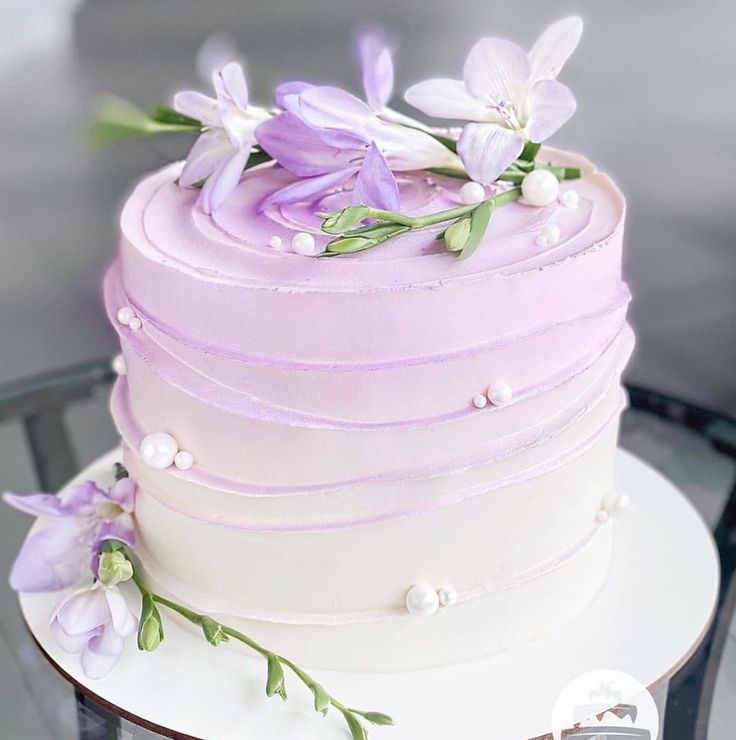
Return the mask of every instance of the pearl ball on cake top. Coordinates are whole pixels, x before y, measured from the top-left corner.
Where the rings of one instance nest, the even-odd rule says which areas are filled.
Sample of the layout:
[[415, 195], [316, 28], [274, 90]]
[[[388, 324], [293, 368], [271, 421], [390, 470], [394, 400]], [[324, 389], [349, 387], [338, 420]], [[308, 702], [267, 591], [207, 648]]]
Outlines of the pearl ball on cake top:
[[476, 408], [481, 409], [486, 407], [488, 400], [485, 395], [481, 394], [476, 394], [473, 398], [473, 404]]
[[494, 383], [488, 388], [487, 395], [488, 400], [495, 406], [503, 406], [509, 404], [513, 398], [513, 392], [511, 386], [505, 382], [500, 381]]
[[136, 332], [142, 328], [142, 322], [140, 318], [135, 316], [128, 322], [128, 327], [134, 332]]
[[579, 206], [580, 198], [579, 194], [575, 189], [570, 189], [560, 194], [559, 199], [560, 203], [565, 207], [571, 209], [575, 209]]
[[470, 181], [464, 184], [461, 188], [459, 193], [462, 204], [469, 205], [479, 203], [486, 198], [486, 192], [484, 186], [479, 183]]
[[560, 227], [555, 223], [549, 222], [544, 225], [542, 230], [535, 240], [537, 245], [543, 248], [557, 244], [559, 242], [561, 235]]
[[139, 450], [142, 460], [150, 467], [161, 470], [168, 468], [173, 464], [176, 456], [179, 451], [177, 443], [173, 436], [165, 432], [155, 432], [145, 436], [141, 442]]
[[277, 235], [273, 235], [269, 241], [269, 246], [275, 250], [279, 250], [283, 249], [283, 239]]
[[412, 615], [423, 616], [431, 616], [438, 610], [440, 603], [440, 599], [436, 590], [428, 583], [423, 582], [413, 585], [406, 594], [405, 602], [407, 611]]
[[547, 206], [554, 202], [557, 198], [559, 193], [559, 182], [553, 173], [548, 170], [538, 169], [531, 172], [526, 175], [523, 180], [521, 186], [522, 195], [526, 203], [530, 205], [540, 207]]
[[298, 254], [305, 256], [314, 256], [319, 253], [314, 236], [312, 234], [305, 232], [297, 232], [293, 237], [291, 243], [292, 249]]

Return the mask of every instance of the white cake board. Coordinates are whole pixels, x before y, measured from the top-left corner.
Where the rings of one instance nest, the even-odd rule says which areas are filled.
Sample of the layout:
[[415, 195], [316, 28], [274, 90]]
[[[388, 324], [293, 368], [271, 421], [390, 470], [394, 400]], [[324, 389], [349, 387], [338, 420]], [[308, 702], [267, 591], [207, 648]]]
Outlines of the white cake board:
[[[616, 518], [615, 547], [609, 578], [591, 607], [564, 628], [519, 648], [487, 658], [440, 669], [388, 674], [312, 670], [316, 678], [345, 705], [390, 713], [397, 726], [371, 728], [371, 738], [382, 740], [450, 740], [458, 737], [485, 740], [522, 740], [549, 733], [551, 709], [561, 689], [572, 679], [591, 670], [613, 669], [628, 673], [650, 688], [668, 680], [693, 652], [710, 624], [716, 602], [719, 578], [718, 557], [709, 531], [687, 499], [667, 480], [628, 452], [617, 452], [618, 490], [631, 496], [632, 510]], [[310, 693], [287, 672], [288, 702], [264, 696], [265, 668], [262, 660], [247, 657], [248, 651], [210, 646], [197, 633], [182, 626], [174, 615], [164, 613], [166, 639], [155, 653], [140, 653], [131, 637], [116, 669], [104, 680], [92, 681], [83, 676], [77, 656], [61, 651], [48, 630], [49, 615], [60, 594], [21, 594], [20, 605], [29, 629], [51, 663], [85, 694], [126, 718], [171, 737], [192, 736], [209, 740], [346, 740], [349, 736], [341, 717], [333, 710], [325, 719], [313, 712]], [[89, 466], [78, 478], [105, 481], [120, 453], [113, 451]], [[135, 590], [130, 590], [131, 608], [139, 608]]]

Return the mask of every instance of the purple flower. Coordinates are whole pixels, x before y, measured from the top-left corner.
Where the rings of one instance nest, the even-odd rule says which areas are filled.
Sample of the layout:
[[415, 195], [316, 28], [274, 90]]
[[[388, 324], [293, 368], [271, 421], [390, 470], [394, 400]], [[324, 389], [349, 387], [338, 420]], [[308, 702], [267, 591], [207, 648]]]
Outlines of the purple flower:
[[482, 38], [471, 50], [464, 65], [463, 80], [439, 79], [428, 80], [412, 86], [404, 95], [408, 102], [428, 115], [470, 121], [463, 130], [458, 143], [458, 151], [468, 173], [473, 179], [483, 184], [489, 184], [518, 157], [527, 141], [540, 143], [557, 131], [574, 113], [576, 105], [571, 90], [555, 79], [577, 45], [582, 31], [582, 20], [578, 17], [571, 17], [554, 23], [542, 33], [528, 54], [515, 43], [497, 38]]
[[11, 569], [10, 585], [15, 591], [30, 592], [45, 592], [58, 590], [74, 584], [90, 569], [96, 576], [100, 543], [107, 539], [118, 539], [132, 546], [135, 540], [132, 516], [136, 486], [132, 478], [122, 478], [107, 493], [90, 480], [65, 490], [58, 494], [38, 493], [22, 496], [6, 493], [2, 497], [13, 508], [50, 522], [26, 539]]
[[366, 202], [361, 198], [371, 198], [369, 205], [395, 210], [398, 206], [398, 188], [393, 172], [438, 168], [460, 169], [460, 162], [457, 156], [427, 133], [421, 125], [386, 108], [393, 89], [393, 67], [390, 52], [373, 37], [364, 37], [360, 46], [367, 103], [339, 88], [299, 82], [284, 83], [275, 92], [275, 102], [284, 112], [258, 126], [256, 137], [261, 146], [285, 168], [302, 179], [270, 195], [262, 205], [292, 203], [312, 197], [344, 184], [357, 176], [353, 197], [354, 202]]
[[249, 104], [247, 85], [242, 67], [237, 62], [230, 62], [212, 75], [216, 99], [195, 91], [185, 91], [175, 94], [174, 107], [177, 111], [200, 121], [205, 129], [192, 146], [179, 179], [181, 185], [188, 187], [205, 180], [200, 196], [200, 203], [204, 211], [209, 214], [221, 206], [238, 184], [256, 141], [254, 132], [257, 125], [271, 116], [266, 110]]
[[101, 679], [109, 673], [117, 662], [122, 651], [125, 638], [135, 633], [137, 629], [137, 619], [130, 611], [122, 594], [116, 586], [106, 586], [98, 581], [91, 587], [79, 590], [63, 598], [52, 614], [50, 628], [59, 645], [67, 652], [81, 655], [81, 666], [86, 676], [93, 679]]

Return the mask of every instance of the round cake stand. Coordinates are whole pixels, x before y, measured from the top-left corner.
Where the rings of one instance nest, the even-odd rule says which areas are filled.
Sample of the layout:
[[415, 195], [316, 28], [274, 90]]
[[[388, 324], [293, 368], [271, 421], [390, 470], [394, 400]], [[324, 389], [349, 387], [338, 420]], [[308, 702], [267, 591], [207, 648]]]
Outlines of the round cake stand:
[[[618, 490], [631, 498], [631, 510], [616, 516], [613, 559], [607, 583], [587, 610], [563, 628], [523, 646], [486, 658], [438, 669], [399, 673], [312, 671], [315, 677], [346, 705], [390, 713], [397, 725], [371, 729], [371, 737], [389, 740], [446, 740], [460, 736], [494, 740], [522, 740], [549, 733], [552, 708], [561, 690], [574, 678], [589, 671], [611, 669], [629, 674], [646, 686], [654, 687], [668, 680], [694, 651], [710, 624], [717, 596], [719, 571], [716, 552], [708, 529], [687, 500], [669, 481], [627, 452], [617, 452]], [[48, 631], [49, 616], [60, 594], [23, 594], [19, 599], [26, 623], [48, 660], [82, 692], [121, 716], [164, 735], [218, 740], [250, 738], [261, 740], [346, 740], [349, 736], [341, 717], [333, 711], [323, 718], [312, 710], [311, 693], [287, 672], [288, 702], [264, 696], [265, 666], [261, 659], [249, 657], [246, 650], [210, 647], [197, 632], [183, 626], [173, 614], [164, 614], [166, 639], [154, 653], [140, 653], [131, 637], [117, 666], [107, 678], [95, 681], [83, 676], [78, 657], [61, 651]], [[88, 467], [77, 479], [108, 480], [119, 453], [115, 450]], [[140, 606], [135, 590], [129, 590], [132, 610]]]

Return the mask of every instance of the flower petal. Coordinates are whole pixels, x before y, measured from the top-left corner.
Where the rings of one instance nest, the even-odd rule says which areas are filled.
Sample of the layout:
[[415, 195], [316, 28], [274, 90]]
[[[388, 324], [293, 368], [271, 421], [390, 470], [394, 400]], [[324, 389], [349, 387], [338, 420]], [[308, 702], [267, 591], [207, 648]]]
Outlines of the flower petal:
[[64, 514], [73, 516], [84, 515], [90, 512], [90, 506], [93, 502], [96, 496], [104, 493], [97, 485], [94, 481], [89, 480], [66, 489], [60, 492], [57, 497], [61, 502]]
[[187, 157], [185, 165], [179, 177], [179, 183], [185, 187], [190, 187], [209, 177], [214, 172], [232, 155], [234, 148], [227, 134], [221, 129], [211, 129], [201, 134], [194, 143]]
[[288, 81], [277, 86], [274, 92], [274, 102], [277, 107], [293, 112], [292, 106], [296, 105], [296, 98], [300, 93], [314, 85], [310, 83], [299, 81]]
[[576, 104], [574, 96], [569, 88], [556, 80], [547, 79], [538, 81], [532, 88], [529, 98], [529, 116], [526, 131], [530, 140], [538, 143], [544, 141], [558, 130], [574, 113], [576, 109]]
[[274, 192], [263, 201], [260, 207], [261, 212], [271, 205], [280, 205], [308, 200], [341, 184], [357, 171], [356, 166], [324, 174], [319, 176], [301, 179]]
[[248, 90], [245, 75], [241, 64], [233, 61], [226, 64], [218, 71], [213, 74], [213, 83], [219, 103], [224, 99], [242, 109], [248, 108]]
[[[294, 114], [286, 112], [278, 115], [260, 124], [256, 130], [256, 138], [260, 145], [285, 168], [299, 177], [310, 177], [344, 169], [355, 156], [356, 148], [364, 146], [363, 140], [347, 132], [336, 132], [340, 135], [333, 138], [329, 131], [327, 135], [308, 126]], [[353, 146], [352, 150], [347, 147], [348, 141]]]
[[483, 38], [474, 45], [466, 59], [463, 72], [465, 84], [472, 95], [485, 101], [491, 106], [506, 103], [512, 104], [518, 112], [523, 110], [525, 94], [530, 72], [530, 65], [526, 52], [516, 44], [508, 40], [496, 38]]
[[112, 629], [121, 637], [126, 637], [134, 633], [137, 629], [138, 624], [137, 620], [131, 612], [120, 590], [114, 587], [105, 588], [105, 596], [109, 609]]
[[435, 168], [456, 169], [461, 171], [462, 165], [457, 155], [425, 131], [402, 125], [374, 119], [368, 129], [372, 139], [378, 145], [393, 171], [408, 171]]
[[[347, 131], [360, 136], [367, 121], [373, 114], [370, 108], [362, 101], [350, 93], [337, 87], [325, 86], [313, 86], [303, 91], [298, 97], [298, 104], [299, 116], [308, 126], [319, 129], [332, 129], [340, 131]], [[363, 133], [363, 139], [367, 142]]]
[[124, 645], [123, 639], [115, 631], [108, 627], [102, 633], [91, 638], [81, 656], [81, 665], [86, 677], [93, 679], [101, 679], [110, 673], [118, 661]]
[[362, 70], [362, 80], [367, 102], [370, 107], [376, 110], [380, 110], [386, 106], [392, 97], [394, 82], [394, 69], [391, 51], [377, 34], [364, 34], [358, 40], [358, 48]]
[[540, 35], [529, 53], [529, 58], [531, 66], [531, 81], [535, 82], [541, 79], [555, 79], [568, 59], [577, 47], [583, 30], [583, 20], [577, 16], [572, 16], [553, 23]]
[[215, 99], [196, 91], [180, 91], [174, 97], [173, 106], [178, 112], [193, 118], [208, 126], [217, 126], [221, 125], [218, 103]]
[[117, 481], [106, 495], [112, 501], [119, 504], [126, 512], [132, 513], [134, 510], [135, 495], [137, 487], [136, 483], [132, 477], [125, 477]]
[[472, 179], [484, 185], [490, 184], [518, 157], [524, 147], [524, 139], [520, 133], [494, 124], [470, 123], [464, 129], [458, 142], [458, 151], [468, 173]]
[[57, 620], [52, 619], [50, 626], [50, 630], [53, 636], [62, 649], [69, 653], [76, 654], [81, 653], [85, 648], [90, 639], [102, 632], [101, 626], [89, 632], [75, 635], [69, 635], [62, 629]]
[[473, 121], [487, 121], [489, 114], [493, 115], [495, 111], [479, 99], [470, 94], [463, 81], [448, 79], [430, 79], [411, 86], [404, 95], [406, 101], [413, 106], [427, 115], [435, 117]]
[[95, 586], [75, 592], [61, 601], [55, 612], [55, 619], [66, 634], [72, 636], [86, 633], [106, 624], [110, 619], [110, 613], [107, 601], [105, 597], [105, 589], [97, 584]]
[[8, 492], [2, 494], [2, 498], [6, 504], [17, 510], [35, 517], [52, 518], [63, 516], [61, 508], [61, 501], [56, 495], [47, 493], [38, 493], [23, 495], [18, 495]]
[[215, 172], [207, 178], [200, 195], [200, 202], [205, 213], [211, 214], [221, 206], [238, 185], [250, 155], [249, 149], [235, 151], [229, 159], [225, 160]]
[[9, 579], [10, 588], [19, 592], [47, 592], [59, 590], [77, 583], [86, 571], [86, 548], [79, 543], [79, 537], [72, 529], [55, 525], [51, 525], [30, 535], [24, 542], [12, 566]]
[[399, 211], [400, 203], [398, 185], [394, 175], [380, 150], [373, 142], [369, 148], [355, 182], [352, 200], [354, 204], [362, 204], [388, 210]]

